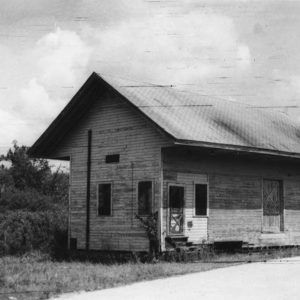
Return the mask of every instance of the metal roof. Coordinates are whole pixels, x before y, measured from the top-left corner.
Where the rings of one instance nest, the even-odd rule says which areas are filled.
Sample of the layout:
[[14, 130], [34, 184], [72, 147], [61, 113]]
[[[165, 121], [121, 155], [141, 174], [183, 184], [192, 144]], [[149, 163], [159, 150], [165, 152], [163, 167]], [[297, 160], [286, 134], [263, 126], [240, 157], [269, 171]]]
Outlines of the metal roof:
[[131, 102], [135, 106], [165, 131], [182, 143], [188, 143], [227, 146], [276, 151], [288, 153], [300, 153], [300, 125], [284, 114], [276, 111], [268, 111], [244, 104], [202, 95], [197, 93], [187, 92], [178, 90], [172, 87], [162, 86], [145, 83], [140, 83], [99, 75], [110, 85]]
[[175, 144], [189, 145], [268, 154], [300, 158], [300, 126], [283, 113], [256, 108], [248, 105], [207, 96], [195, 93], [180, 91], [175, 88], [140, 82], [135, 82], [92, 73], [88, 79], [63, 110], [28, 151], [30, 155], [38, 157], [52, 158], [56, 148], [64, 137], [88, 110], [88, 108], [94, 101], [98, 101], [102, 94], [109, 89], [112, 93], [117, 93], [151, 121], [154, 126], [162, 131], [172, 138]]

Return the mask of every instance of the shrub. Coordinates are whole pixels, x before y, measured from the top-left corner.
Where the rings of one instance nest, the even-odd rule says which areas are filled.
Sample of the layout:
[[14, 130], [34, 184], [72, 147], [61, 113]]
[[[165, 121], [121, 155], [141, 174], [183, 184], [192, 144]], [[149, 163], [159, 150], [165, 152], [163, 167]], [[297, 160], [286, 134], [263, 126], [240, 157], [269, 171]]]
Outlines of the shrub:
[[0, 254], [22, 254], [28, 251], [39, 250], [58, 256], [63, 252], [65, 252], [67, 247], [67, 216], [69, 175], [60, 171], [60, 167], [53, 173], [48, 161], [44, 159], [29, 158], [27, 146], [19, 146], [15, 140], [13, 146], [5, 155], [0, 155], [0, 162], [5, 160], [6, 164], [0, 164]]
[[150, 259], [157, 258], [158, 258], [159, 252], [159, 247], [158, 226], [158, 212], [155, 212], [148, 216], [149, 217], [144, 218], [136, 214], [136, 218], [140, 221], [142, 226], [145, 230], [147, 234], [147, 236], [149, 240], [149, 249]]
[[67, 240], [67, 220], [66, 216], [63, 212], [57, 211], [34, 212], [22, 211], [12, 211], [7, 213], [5, 217], [0, 217], [0, 254], [22, 254], [28, 251], [37, 250], [52, 253], [55, 255], [59, 255], [59, 253], [65, 245]]
[[41, 194], [35, 190], [32, 189], [20, 190], [14, 188], [7, 191], [2, 194], [0, 200], [0, 209], [2, 212], [16, 210], [24, 210], [33, 212], [40, 211], [50, 210], [55, 207], [52, 203], [51, 197]]

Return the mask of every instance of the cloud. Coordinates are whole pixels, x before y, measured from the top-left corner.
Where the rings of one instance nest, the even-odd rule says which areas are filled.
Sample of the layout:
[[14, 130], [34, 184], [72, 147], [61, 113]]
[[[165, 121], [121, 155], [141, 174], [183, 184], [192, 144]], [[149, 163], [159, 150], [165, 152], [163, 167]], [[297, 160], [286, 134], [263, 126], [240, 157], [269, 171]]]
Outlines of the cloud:
[[269, 90], [267, 95], [271, 100], [267, 102], [263, 100], [261, 104], [267, 106], [274, 106], [274, 109], [285, 113], [289, 115], [294, 120], [300, 121], [300, 110], [299, 106], [300, 92], [300, 74], [292, 74], [289, 72], [279, 69], [273, 69], [270, 73], [268, 80]]
[[288, 106], [289, 103], [290, 104], [299, 104], [300, 94], [300, 75], [296, 74], [292, 74], [288, 73], [285, 71], [277, 69], [273, 69], [271, 75], [270, 81], [273, 85], [273, 98], [274, 102], [278, 100], [278, 103], [282, 103], [283, 98]]
[[99, 72], [107, 73], [122, 74], [128, 77], [140, 78], [162, 83], [183, 83], [198, 82], [205, 78], [224, 73], [224, 66], [229, 66], [236, 71], [242, 71], [250, 67], [251, 54], [248, 46], [240, 42], [237, 30], [233, 21], [230, 17], [212, 12], [202, 12], [198, 10], [187, 13], [170, 14], [162, 12], [131, 20], [127, 20], [105, 30], [96, 28], [86, 27], [85, 33], [95, 48], [94, 64]]
[[294, 75], [290, 76], [290, 84], [291, 88], [295, 91], [295, 95], [296, 93], [298, 100], [300, 97], [300, 75], [296, 76], [297, 75]]
[[242, 44], [238, 46], [237, 50], [237, 54], [238, 66], [242, 68], [246, 68], [250, 66], [251, 58], [250, 52], [249, 48], [245, 45]]
[[[232, 19], [227, 16], [207, 10], [186, 10], [180, 5], [165, 9], [159, 9], [140, 1], [134, 1], [134, 5], [123, 0], [121, 5], [117, 6], [116, 15], [125, 17], [115, 18], [111, 12], [107, 15], [95, 13], [91, 13], [95, 18], [101, 16], [106, 20], [76, 27], [77, 31], [58, 28], [40, 37], [31, 48], [22, 53], [22, 58], [11, 54], [6, 48], [0, 49], [0, 53], [9, 54], [8, 64], [3, 71], [4, 75], [9, 68], [16, 84], [15, 88], [6, 93], [6, 105], [0, 104], [1, 113], [7, 112], [6, 119], [11, 118], [10, 122], [26, 124], [19, 127], [19, 131], [9, 130], [9, 136], [1, 140], [6, 144], [10, 144], [12, 139], [16, 139], [21, 142], [32, 143], [70, 99], [87, 77], [92, 70], [112, 75], [131, 78], [139, 80], [170, 84], [192, 83], [199, 84], [206, 78], [210, 78], [230, 71], [224, 67], [229, 66], [234, 73], [243, 72], [251, 67], [251, 54], [247, 45], [240, 41], [239, 33]], [[105, 21], [109, 26], [104, 26]]]
[[0, 109], [0, 134], [1, 138], [0, 147], [0, 155], [1, 153], [1, 149], [11, 144], [15, 137], [19, 136], [21, 131], [22, 131], [22, 126], [24, 126], [24, 122], [23, 122], [18, 118], [12, 114], [4, 110]]
[[[11, 87], [3, 89], [0, 85], [0, 124], [1, 144], [7, 146], [11, 145], [12, 140], [16, 139], [21, 143], [31, 144], [42, 132], [70, 99], [72, 95], [84, 80], [86, 79], [88, 62], [91, 55], [91, 49], [81, 38], [76, 32], [57, 28], [52, 32], [48, 33], [40, 38], [35, 44], [31, 51], [24, 51], [24, 56], [21, 61], [26, 62], [17, 67], [12, 62], [20, 60], [16, 54], [10, 54], [9, 61], [3, 71], [8, 70], [13, 74], [16, 85], [15, 89]], [[18, 73], [20, 72], [30, 75], [23, 81], [23, 76], [19, 78]], [[6, 48], [0, 47], [0, 53], [7, 53]], [[28, 72], [24, 65], [29, 62], [30, 69]]]
[[44, 86], [38, 83], [37, 79], [35, 77], [29, 81], [28, 86], [20, 91], [20, 98], [19, 107], [17, 107], [17, 110], [20, 115], [25, 116], [26, 119], [30, 119], [37, 120], [41, 121], [46, 119], [46, 121], [49, 116], [53, 116], [57, 111], [57, 106], [55, 101], [51, 100]]
[[85, 75], [85, 68], [87, 67], [91, 52], [91, 49], [82, 40], [77, 33], [70, 31], [57, 28], [55, 31], [47, 34], [37, 41], [33, 54], [36, 59], [37, 70], [35, 75], [20, 92], [20, 100], [16, 108], [19, 113], [26, 119], [36, 119], [49, 121], [49, 119], [55, 117], [64, 104], [69, 100], [70, 95], [70, 91], [73, 92], [73, 88], [79, 85]]
[[88, 63], [91, 53], [91, 49], [80, 37], [76, 32], [61, 29], [57, 28], [55, 31], [48, 34], [41, 38], [37, 43], [37, 48], [34, 52], [38, 58], [38, 66], [40, 69], [40, 74], [39, 81], [46, 87], [52, 88], [55, 86], [72, 86], [77, 83], [77, 82]]

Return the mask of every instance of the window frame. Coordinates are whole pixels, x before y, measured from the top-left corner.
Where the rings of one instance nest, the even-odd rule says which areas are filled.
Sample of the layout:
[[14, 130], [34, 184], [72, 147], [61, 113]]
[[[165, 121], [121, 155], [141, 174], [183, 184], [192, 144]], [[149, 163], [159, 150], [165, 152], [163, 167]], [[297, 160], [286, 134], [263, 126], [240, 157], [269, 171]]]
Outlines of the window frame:
[[[209, 183], [207, 182], [194, 182], [193, 186], [194, 190], [193, 197], [194, 195], [193, 204], [194, 204], [193, 211], [193, 217], [198, 218], [208, 218], [209, 216]], [[196, 212], [196, 185], [206, 185], [207, 192], [206, 195], [206, 214], [204, 215], [197, 215]]]
[[[137, 215], [143, 217], [145, 217], [151, 215], [153, 213], [154, 195], [154, 180], [152, 179], [144, 179], [142, 180], [138, 180], [136, 184], [136, 193], [137, 211]], [[142, 182], [151, 182], [151, 209], [149, 214], [139, 214], [139, 183], [141, 183]]]
[[[98, 182], [96, 186], [97, 190], [96, 192], [97, 210], [97, 216], [100, 217], [109, 217], [113, 216], [113, 182], [111, 181], [105, 181], [101, 182]], [[104, 184], [110, 184], [110, 214], [108, 215], [99, 214], [99, 185], [103, 185]]]

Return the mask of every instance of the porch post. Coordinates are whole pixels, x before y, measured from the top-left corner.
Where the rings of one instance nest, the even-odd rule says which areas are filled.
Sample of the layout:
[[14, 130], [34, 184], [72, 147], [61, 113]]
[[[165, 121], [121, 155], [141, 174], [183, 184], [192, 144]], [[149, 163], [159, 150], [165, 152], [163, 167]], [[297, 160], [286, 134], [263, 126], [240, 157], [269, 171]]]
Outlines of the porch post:
[[164, 187], [163, 176], [163, 170], [162, 153], [162, 149], [161, 147], [160, 154], [160, 187], [159, 206], [159, 223], [160, 247], [160, 251], [165, 251], [165, 243], [163, 225], [163, 191]]
[[92, 134], [92, 130], [88, 130], [88, 134], [87, 160], [87, 175], [86, 194], [86, 250], [87, 252], [90, 248], [90, 189], [91, 169], [91, 150]]

